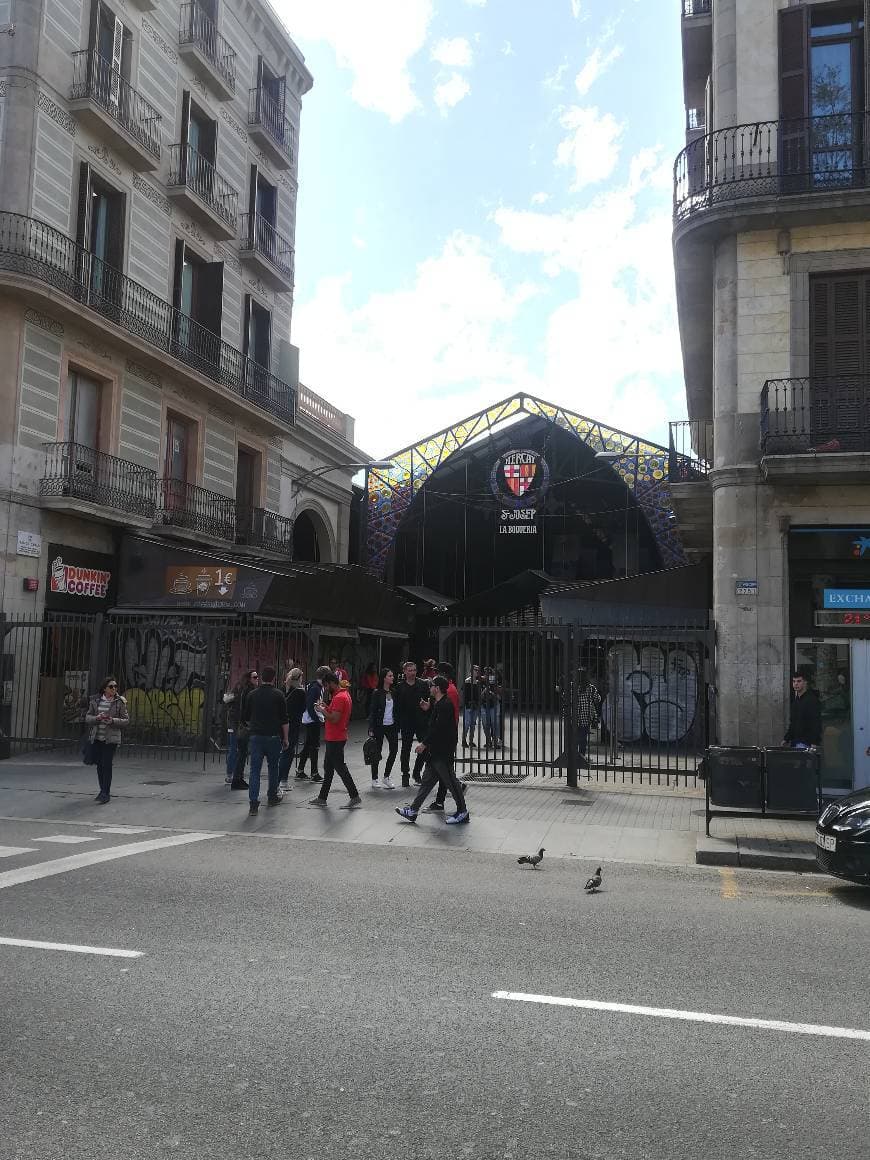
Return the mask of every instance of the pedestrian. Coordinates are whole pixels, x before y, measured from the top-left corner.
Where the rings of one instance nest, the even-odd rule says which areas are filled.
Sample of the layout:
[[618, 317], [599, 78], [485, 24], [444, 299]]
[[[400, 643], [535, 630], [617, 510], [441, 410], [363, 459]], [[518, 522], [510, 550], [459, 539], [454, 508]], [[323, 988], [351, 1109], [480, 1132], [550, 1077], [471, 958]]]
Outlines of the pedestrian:
[[288, 716], [285, 696], [275, 685], [277, 673], [273, 667], [266, 666], [262, 669], [260, 687], [248, 693], [245, 703], [249, 728], [250, 763], [249, 786], [249, 815], [257, 815], [260, 806], [259, 795], [262, 765], [265, 757], [268, 770], [268, 785], [267, 800], [269, 806], [278, 806], [283, 798], [283, 791], [279, 787], [279, 764], [282, 751], [288, 744]]
[[238, 757], [238, 731], [240, 723], [240, 712], [242, 703], [247, 693], [252, 687], [252, 677], [257, 675], [253, 669], [243, 672], [241, 679], [223, 695], [223, 702], [226, 708], [227, 751], [225, 783], [230, 786], [234, 778], [235, 770]]
[[588, 749], [590, 733], [591, 729], [597, 726], [600, 720], [601, 702], [601, 697], [597, 689], [589, 680], [586, 671], [581, 669], [579, 673], [578, 698], [577, 742], [579, 763], [584, 767], [589, 768]]
[[341, 682], [349, 682], [349, 675], [348, 671], [341, 661], [337, 658], [331, 658], [328, 668], [338, 676], [339, 680], [339, 687], [341, 687]]
[[259, 687], [260, 677], [256, 670], [251, 670], [248, 674], [249, 686], [240, 697], [238, 704], [238, 715], [236, 759], [230, 786], [231, 790], [245, 790], [249, 788], [249, 784], [244, 778], [244, 773], [249, 751], [249, 740], [248, 701], [251, 693]]
[[98, 693], [90, 698], [85, 718], [86, 725], [90, 726], [89, 736], [98, 776], [99, 792], [95, 800], [102, 805], [110, 801], [114, 754], [122, 739], [122, 730], [129, 722], [129, 715], [125, 698], [118, 693], [118, 682], [110, 675], [103, 682]]
[[[396, 759], [399, 741], [393, 692], [394, 674], [392, 669], [384, 668], [379, 675], [378, 686], [372, 698], [368, 722], [369, 734], [377, 743], [377, 755], [372, 764], [372, 789], [382, 788], [389, 789], [394, 788], [390, 775]], [[388, 753], [383, 780], [379, 780], [378, 774], [380, 761], [383, 755], [383, 743], [386, 738], [388, 746]]]
[[463, 747], [475, 747], [474, 737], [476, 733], [479, 719], [481, 694], [480, 665], [472, 665], [471, 672], [464, 682], [463, 691]]
[[783, 741], [783, 745], [795, 749], [812, 749], [820, 745], [822, 739], [821, 706], [818, 693], [810, 687], [805, 673], [801, 671], [794, 671], [791, 682], [793, 693], [790, 706], [789, 726]]
[[[410, 786], [410, 754], [415, 739], [421, 740], [427, 729], [425, 713], [429, 706], [430, 686], [428, 682], [418, 678], [416, 662], [406, 661], [403, 665], [403, 678], [395, 689], [396, 712], [401, 740], [400, 765], [403, 787]], [[425, 758], [418, 754], [413, 769], [413, 782], [420, 784]]]
[[316, 672], [314, 680], [307, 685], [305, 690], [306, 700], [301, 722], [303, 728], [304, 742], [298, 763], [296, 779], [301, 780], [308, 779], [305, 770], [306, 761], [310, 763], [311, 774], [310, 778], [313, 783], [322, 780], [318, 770], [321, 729], [324, 719], [322, 711], [316, 708], [324, 699], [324, 678], [332, 671], [326, 666], [320, 666]]
[[306, 703], [306, 693], [303, 683], [303, 673], [299, 667], [292, 667], [285, 678], [284, 687], [288, 718], [288, 747], [282, 751], [279, 766], [279, 784], [286, 792], [288, 788], [289, 772], [297, 752], [302, 723], [302, 718]]
[[501, 737], [501, 709], [502, 687], [499, 675], [492, 666], [485, 668], [482, 673], [481, 708], [481, 714], [486, 741], [485, 748], [500, 748], [502, 744]]
[[[453, 679], [454, 671], [452, 666], [447, 662], [439, 662], [437, 667], [440, 675], [444, 676], [448, 681], [447, 696], [453, 708], [457, 730], [460, 716], [459, 693]], [[425, 808], [427, 812], [443, 812], [446, 800], [448, 786], [444, 781], [439, 781], [436, 797], [431, 805]], [[466, 782], [458, 781], [465, 795], [468, 789]], [[451, 763], [455, 772], [455, 750]]]
[[428, 681], [432, 681], [438, 672], [436, 662], [434, 658], [429, 658], [431, 659], [424, 660], [421, 674], [421, 679]]
[[309, 804], [320, 807], [326, 807], [334, 774], [338, 773], [349, 795], [349, 800], [339, 808], [358, 808], [362, 803], [356, 786], [346, 764], [345, 751], [352, 708], [352, 700], [348, 691], [341, 688], [341, 681], [336, 673], [330, 673], [322, 678], [326, 688], [332, 695], [329, 705], [321, 701], [318, 708], [325, 718], [325, 743], [324, 776], [319, 794]]
[[407, 821], [414, 822], [423, 804], [436, 783], [441, 783], [451, 792], [456, 806], [456, 812], [446, 819], [447, 824], [466, 824], [470, 818], [466, 805], [462, 788], [455, 774], [454, 763], [458, 734], [456, 714], [448, 696], [449, 680], [439, 673], [432, 681], [433, 704], [429, 714], [428, 727], [425, 738], [417, 747], [418, 754], [425, 756], [426, 763], [425, 772], [419, 791], [409, 806], [397, 807], [396, 812]]

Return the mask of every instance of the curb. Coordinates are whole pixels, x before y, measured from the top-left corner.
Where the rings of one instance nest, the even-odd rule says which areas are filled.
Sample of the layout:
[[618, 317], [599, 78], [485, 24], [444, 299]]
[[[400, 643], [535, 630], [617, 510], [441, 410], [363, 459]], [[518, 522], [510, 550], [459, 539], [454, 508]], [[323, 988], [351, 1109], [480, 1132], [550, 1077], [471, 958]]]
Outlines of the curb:
[[702, 835], [697, 838], [695, 860], [698, 865], [739, 867], [744, 868], [807, 873], [820, 873], [811, 843], [798, 841], [778, 841], [754, 838], [710, 838]]

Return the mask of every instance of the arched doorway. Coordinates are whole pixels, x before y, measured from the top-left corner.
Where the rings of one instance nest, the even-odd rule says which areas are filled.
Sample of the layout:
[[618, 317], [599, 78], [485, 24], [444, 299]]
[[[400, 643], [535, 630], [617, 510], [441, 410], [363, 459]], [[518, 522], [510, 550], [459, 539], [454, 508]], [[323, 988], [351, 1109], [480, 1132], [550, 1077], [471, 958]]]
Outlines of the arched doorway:
[[307, 508], [297, 515], [294, 522], [294, 560], [317, 563], [328, 563], [332, 561], [331, 541], [329, 529], [318, 512]]

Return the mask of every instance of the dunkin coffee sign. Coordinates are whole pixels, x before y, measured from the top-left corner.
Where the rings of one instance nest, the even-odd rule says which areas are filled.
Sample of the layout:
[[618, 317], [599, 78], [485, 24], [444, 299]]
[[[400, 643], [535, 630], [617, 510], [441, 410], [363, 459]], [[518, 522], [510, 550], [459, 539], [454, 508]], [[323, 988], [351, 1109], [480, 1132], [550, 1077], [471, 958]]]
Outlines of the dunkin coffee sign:
[[95, 568], [81, 566], [65, 562], [62, 556], [57, 556], [51, 563], [49, 591], [54, 594], [63, 594], [75, 597], [106, 598], [111, 578], [111, 572]]

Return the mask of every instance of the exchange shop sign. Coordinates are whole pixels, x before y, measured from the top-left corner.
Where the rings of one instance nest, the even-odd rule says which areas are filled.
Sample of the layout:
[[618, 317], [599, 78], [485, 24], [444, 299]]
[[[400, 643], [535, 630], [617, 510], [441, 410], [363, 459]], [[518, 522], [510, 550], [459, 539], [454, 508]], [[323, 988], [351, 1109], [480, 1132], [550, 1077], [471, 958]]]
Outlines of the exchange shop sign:
[[550, 476], [548, 464], [541, 454], [532, 450], [515, 450], [501, 454], [493, 466], [490, 478], [491, 489], [500, 506], [498, 525], [498, 535], [538, 535], [537, 514], [538, 507], [548, 489]]

